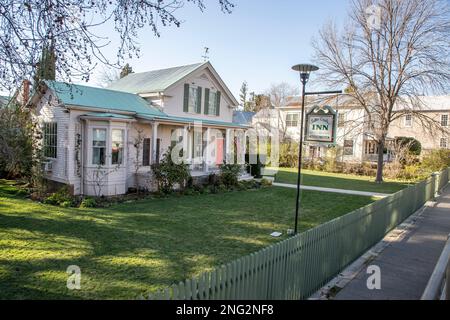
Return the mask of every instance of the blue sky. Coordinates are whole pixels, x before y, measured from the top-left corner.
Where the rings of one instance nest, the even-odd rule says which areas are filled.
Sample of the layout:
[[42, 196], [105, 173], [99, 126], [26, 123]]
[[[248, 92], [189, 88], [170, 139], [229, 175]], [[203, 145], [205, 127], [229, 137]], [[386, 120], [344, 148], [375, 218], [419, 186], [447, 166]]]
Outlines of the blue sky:
[[[148, 27], [139, 32], [139, 39], [141, 54], [140, 58], [128, 60], [136, 73], [150, 70], [201, 62], [205, 45], [210, 48], [210, 61], [238, 99], [240, 86], [245, 79], [248, 83], [250, 91], [262, 92], [269, 87], [271, 83], [287, 82], [298, 86], [298, 75], [290, 69], [292, 65], [303, 62], [309, 62], [312, 56], [311, 40], [323, 24], [331, 19], [341, 24], [346, 16], [349, 0], [230, 0], [237, 5], [231, 14], [225, 14], [221, 12], [218, 0], [204, 0], [207, 9], [202, 13], [195, 5], [188, 3], [174, 14], [184, 21], [179, 28], [172, 26], [159, 28], [161, 38], [156, 37]], [[109, 23], [98, 28], [99, 35], [109, 38], [110, 44], [105, 53], [114, 60], [118, 39]], [[96, 87], [99, 83], [98, 75], [103, 67], [98, 67], [88, 83]]]
[[[312, 56], [311, 39], [325, 22], [332, 19], [340, 23], [345, 19], [348, 4], [347, 0], [233, 0], [236, 6], [232, 14], [222, 14], [217, 0], [205, 0], [206, 10], [202, 13], [195, 5], [187, 4], [175, 14], [184, 21], [180, 28], [172, 27], [160, 27], [161, 38], [154, 36], [148, 28], [139, 33], [141, 57], [129, 61], [135, 72], [140, 72], [202, 61], [203, 47], [210, 47], [210, 60], [236, 97], [238, 97], [240, 86], [245, 79], [248, 83], [251, 91], [262, 92], [273, 83], [285, 81], [298, 86], [298, 75], [291, 71], [291, 66], [301, 62], [308, 62]], [[104, 26], [101, 31], [110, 34], [108, 26]], [[95, 85], [98, 81], [95, 75], [90, 82]], [[111, 43], [112, 49], [117, 39], [113, 38]]]

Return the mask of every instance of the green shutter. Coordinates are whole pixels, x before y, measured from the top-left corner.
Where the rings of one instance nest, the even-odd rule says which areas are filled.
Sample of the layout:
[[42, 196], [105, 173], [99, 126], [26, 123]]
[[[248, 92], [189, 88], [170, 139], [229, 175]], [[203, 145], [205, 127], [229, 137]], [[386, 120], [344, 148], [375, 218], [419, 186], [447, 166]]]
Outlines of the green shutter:
[[187, 84], [184, 84], [184, 99], [183, 110], [184, 112], [188, 112], [189, 104], [189, 84], [185, 83]]
[[210, 90], [209, 88], [205, 88], [205, 95], [204, 110], [204, 114], [207, 115], [208, 115], [209, 111], [209, 96]]
[[222, 92], [218, 91], [216, 93], [216, 102], [215, 100], [216, 106], [216, 116], [219, 116], [220, 114], [220, 105], [221, 93]]
[[197, 98], [196, 109], [196, 113], [201, 113], [201, 105], [202, 91], [202, 87], [197, 87]]

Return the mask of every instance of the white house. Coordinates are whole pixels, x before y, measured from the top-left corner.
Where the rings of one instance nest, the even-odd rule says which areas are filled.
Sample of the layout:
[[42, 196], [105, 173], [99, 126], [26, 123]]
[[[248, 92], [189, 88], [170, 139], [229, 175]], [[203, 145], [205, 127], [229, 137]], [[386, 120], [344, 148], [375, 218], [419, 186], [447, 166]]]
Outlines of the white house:
[[44, 81], [41, 86], [30, 98], [30, 103], [34, 108], [35, 114], [43, 130], [43, 148], [47, 162], [45, 166], [47, 180], [69, 185], [74, 194], [95, 195], [112, 195], [125, 194], [130, 187], [156, 188], [152, 178], [150, 164], [158, 162], [171, 145], [182, 143], [184, 157], [190, 165], [192, 176], [206, 175], [222, 164], [226, 156], [233, 152], [236, 139], [248, 126], [233, 123], [233, 109], [239, 104], [226, 85], [209, 62], [140, 73], [133, 73], [111, 84], [109, 88], [105, 89], [53, 81]]
[[[401, 106], [397, 105], [394, 109], [394, 113], [402, 113], [397, 119], [391, 123], [387, 139], [391, 141], [397, 137], [412, 137], [421, 142], [422, 150], [427, 151], [440, 148], [450, 148], [450, 136], [448, 132], [450, 127], [450, 96], [432, 96], [420, 97], [421, 103], [420, 110], [409, 106]], [[308, 109], [315, 105], [327, 104], [333, 107], [337, 112], [338, 119], [337, 123], [336, 142], [341, 151], [338, 156], [340, 162], [376, 162], [378, 153], [377, 144], [373, 137], [375, 122], [369, 123], [367, 113], [364, 108], [347, 96], [341, 96], [337, 98], [326, 99], [317, 97], [307, 97], [306, 109]], [[301, 102], [300, 97], [290, 97], [285, 104], [279, 108], [261, 110], [253, 118], [253, 128], [278, 128], [283, 136], [298, 142], [300, 134], [301, 112]], [[325, 156], [328, 149], [328, 145], [317, 143], [305, 143], [307, 147], [305, 156], [316, 159]], [[412, 112], [408, 114], [408, 110], [413, 110], [415, 114], [420, 113], [440, 124], [442, 129], [446, 129], [448, 133], [434, 130], [434, 134], [430, 134], [425, 125]], [[389, 151], [385, 156], [385, 161], [389, 159]]]

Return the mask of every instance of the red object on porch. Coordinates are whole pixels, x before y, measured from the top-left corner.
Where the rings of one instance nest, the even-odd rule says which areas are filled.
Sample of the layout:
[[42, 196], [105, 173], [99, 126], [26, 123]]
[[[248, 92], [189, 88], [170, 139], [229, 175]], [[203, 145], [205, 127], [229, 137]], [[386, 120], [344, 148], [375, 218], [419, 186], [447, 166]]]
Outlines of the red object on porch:
[[222, 138], [217, 138], [216, 141], [216, 165], [220, 165], [223, 164], [223, 153], [224, 139]]

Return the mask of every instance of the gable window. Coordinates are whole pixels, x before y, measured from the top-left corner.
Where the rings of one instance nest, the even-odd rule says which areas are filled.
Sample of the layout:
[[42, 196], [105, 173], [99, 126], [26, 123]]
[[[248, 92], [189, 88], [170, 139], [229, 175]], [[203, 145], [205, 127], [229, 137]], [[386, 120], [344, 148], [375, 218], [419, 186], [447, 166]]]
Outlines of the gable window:
[[448, 116], [449, 118], [448, 114], [445, 114], [441, 115], [441, 126], [446, 127], [448, 126], [448, 119], [449, 121]]
[[43, 146], [44, 156], [50, 158], [57, 158], [57, 123], [53, 122], [47, 122], [43, 124]]
[[354, 144], [353, 140], [344, 140], [344, 155], [350, 156], [354, 154]]
[[143, 141], [143, 156], [142, 165], [145, 166], [149, 166], [150, 164], [150, 150], [151, 142], [150, 138], [144, 138]]
[[440, 141], [440, 148], [445, 149], [449, 148], [448, 147], [448, 139], [446, 138], [441, 138]]
[[205, 98], [204, 105], [205, 103], [204, 109], [204, 113], [207, 115], [214, 115], [218, 116], [220, 112], [220, 91], [210, 90], [212, 89], [206, 88], [205, 89]]
[[411, 114], [407, 114], [406, 116], [405, 114], [404, 123], [405, 127], [412, 127], [412, 116]]
[[195, 113], [201, 113], [202, 88], [198, 86], [194, 86], [189, 84], [185, 84], [184, 87], [184, 101], [183, 110], [184, 112]]
[[286, 115], [286, 126], [289, 127], [296, 127], [298, 126], [298, 122], [299, 114], [297, 113], [290, 113]]
[[340, 112], [339, 114], [338, 112], [338, 127], [340, 128], [344, 127], [345, 119], [345, 114], [344, 112]]
[[217, 107], [216, 103], [217, 103], [216, 99], [217, 93], [213, 91], [210, 90], [209, 94], [208, 109], [208, 114], [216, 115], [216, 108]]
[[106, 129], [100, 129], [95, 128], [93, 131], [92, 154], [92, 164], [97, 165], [105, 165], [106, 145]]
[[110, 162], [114, 165], [119, 165], [123, 163], [123, 157], [124, 147], [123, 149], [124, 143], [123, 145], [124, 137], [124, 131], [120, 129], [113, 129], [111, 132], [111, 156], [112, 162]]

